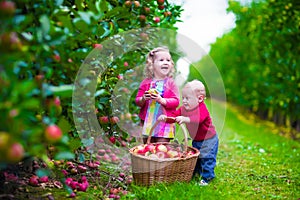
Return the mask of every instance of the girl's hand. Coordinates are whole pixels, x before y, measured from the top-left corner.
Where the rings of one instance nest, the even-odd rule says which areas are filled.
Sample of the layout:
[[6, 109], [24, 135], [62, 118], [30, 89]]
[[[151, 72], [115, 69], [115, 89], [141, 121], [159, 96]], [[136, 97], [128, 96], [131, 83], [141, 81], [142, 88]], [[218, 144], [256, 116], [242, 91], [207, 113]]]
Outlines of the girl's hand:
[[151, 99], [153, 99], [157, 101], [159, 103], [164, 106], [166, 105], [166, 100], [158, 94], [151, 94]]
[[144, 95], [141, 97], [145, 100], [150, 100], [151, 98], [151, 94], [147, 91], [145, 91]]
[[190, 123], [190, 118], [189, 117], [179, 116], [175, 118], [175, 121], [179, 124], [186, 123]]

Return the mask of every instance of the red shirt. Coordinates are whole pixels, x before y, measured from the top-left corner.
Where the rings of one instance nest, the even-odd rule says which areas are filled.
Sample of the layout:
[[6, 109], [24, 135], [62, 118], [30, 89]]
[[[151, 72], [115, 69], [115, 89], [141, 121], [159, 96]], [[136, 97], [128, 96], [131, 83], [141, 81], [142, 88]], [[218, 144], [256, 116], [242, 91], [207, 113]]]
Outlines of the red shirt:
[[[179, 90], [175, 82], [172, 78], [167, 78], [167, 79], [164, 85], [164, 93], [162, 97], [166, 100], [166, 105], [164, 106], [165, 110], [165, 114], [168, 115], [176, 110], [176, 109], [179, 104]], [[152, 81], [152, 79], [144, 79], [141, 83], [138, 90], [137, 95], [135, 100], [137, 105], [141, 107], [140, 111], [139, 116], [141, 120], [145, 120], [147, 110], [149, 105], [149, 101], [147, 101], [143, 104], [141, 104], [140, 99], [144, 94], [145, 92], [146, 91], [150, 89], [150, 85]]]
[[186, 127], [188, 130], [191, 138], [195, 141], [202, 141], [211, 138], [216, 135], [216, 131], [214, 125], [212, 124], [212, 120], [210, 116], [209, 112], [204, 102], [200, 102], [198, 107], [197, 107], [192, 110], [188, 111], [182, 106], [175, 112], [175, 116], [182, 116], [189, 117], [190, 119], [190, 123], [186, 123]]

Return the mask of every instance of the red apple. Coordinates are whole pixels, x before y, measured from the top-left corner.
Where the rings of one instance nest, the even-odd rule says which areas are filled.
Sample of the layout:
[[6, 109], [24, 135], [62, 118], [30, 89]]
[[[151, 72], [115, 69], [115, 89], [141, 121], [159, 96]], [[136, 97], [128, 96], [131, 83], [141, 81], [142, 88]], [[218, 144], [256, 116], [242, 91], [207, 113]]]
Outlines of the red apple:
[[48, 176], [42, 176], [44, 177], [41, 177], [37, 180], [41, 183], [47, 183], [49, 180]]
[[187, 156], [190, 156], [196, 154], [192, 151], [188, 151], [187, 154]]
[[154, 17], [153, 20], [155, 23], [159, 23], [160, 21], [160, 17]]
[[108, 154], [104, 154], [103, 156], [103, 160], [105, 161], [109, 161], [107, 162], [111, 161], [110, 156]]
[[158, 151], [160, 152], [156, 152], [156, 154], [159, 159], [163, 159], [168, 157], [168, 155], [164, 152]]
[[151, 10], [150, 9], [149, 7], [144, 7], [144, 12], [147, 14], [149, 14]]
[[101, 44], [93, 44], [93, 48], [95, 48], [101, 50], [103, 47], [103, 45]]
[[140, 2], [138, 1], [134, 1], [134, 7], [138, 8], [139, 6], [140, 8]]
[[109, 122], [109, 118], [106, 116], [101, 116], [103, 117], [99, 117], [99, 120], [101, 124], [107, 124]]
[[33, 175], [31, 178], [30, 176], [29, 183], [32, 187], [33, 186], [37, 186], [38, 184], [38, 176]]
[[112, 135], [109, 139], [111, 143], [112, 142], [114, 145], [116, 141], [116, 138], [113, 136]]
[[4, 15], [9, 15], [9, 16], [14, 14], [16, 9], [15, 4], [14, 2], [10, 1], [3, 1], [1, 2], [0, 3], [0, 11], [1, 15], [6, 16]]
[[160, 5], [164, 4], [164, 0], [157, 0], [157, 3]]
[[163, 152], [167, 152], [168, 150], [166, 146], [162, 144], [158, 144], [156, 147], [156, 151], [159, 152], [157, 151]]
[[86, 192], [87, 189], [89, 185], [88, 182], [82, 182], [84, 183], [80, 183], [77, 185], [78, 191], [81, 191]]
[[139, 18], [140, 22], [145, 22], [146, 20], [146, 16], [144, 15], [140, 15]]
[[166, 7], [163, 5], [158, 5], [158, 7], [161, 11], [162, 10]]
[[133, 152], [135, 153], [144, 155], [147, 151], [148, 150], [146, 150], [144, 145], [140, 145], [136, 147]]
[[164, 16], [167, 17], [172, 15], [172, 12], [168, 11], [166, 11], [165, 13], [164, 11]]
[[24, 150], [23, 146], [19, 143], [16, 143], [12, 144], [9, 148], [7, 152], [7, 157], [9, 161], [13, 162], [17, 162], [21, 160], [23, 158], [24, 154]]
[[22, 43], [16, 32], [5, 32], [7, 33], [3, 33], [0, 37], [0, 45], [2, 50], [9, 51], [21, 50], [22, 48]]
[[155, 145], [151, 144], [147, 144], [145, 147], [145, 150], [151, 152], [151, 153], [155, 153], [156, 152], [156, 148]]
[[147, 157], [154, 159], [159, 159], [158, 155], [156, 154], [151, 154]]
[[98, 152], [99, 155], [104, 155], [106, 153], [105, 149], [99, 149]]
[[169, 150], [167, 153], [167, 154], [170, 158], [174, 158], [179, 156], [179, 153], [177, 151], [173, 150]]
[[50, 125], [46, 128], [45, 133], [45, 138], [50, 142], [55, 142], [59, 141], [62, 137], [63, 134], [61, 129], [56, 125]]
[[87, 168], [85, 166], [79, 165], [77, 166], [79, 167], [77, 167], [80, 173], [81, 171], [82, 173], [87, 171]]
[[148, 34], [143, 32], [141, 33], [140, 34], [141, 39], [146, 40], [150, 39], [149, 38]]
[[56, 62], [60, 62], [61, 58], [59, 54], [55, 54], [54, 56], [53, 54], [53, 58]]
[[55, 106], [59, 107], [61, 105], [60, 98], [59, 97], [55, 97], [53, 102]]
[[113, 124], [115, 124], [119, 122], [119, 118], [117, 116], [113, 116], [112, 118], [111, 116], [110, 122]]
[[124, 5], [129, 8], [129, 6], [130, 8], [132, 4], [131, 1], [127, 0], [128, 1], [125, 1]]
[[75, 198], [76, 196], [77, 195], [73, 192], [72, 192], [69, 197], [71, 198]]

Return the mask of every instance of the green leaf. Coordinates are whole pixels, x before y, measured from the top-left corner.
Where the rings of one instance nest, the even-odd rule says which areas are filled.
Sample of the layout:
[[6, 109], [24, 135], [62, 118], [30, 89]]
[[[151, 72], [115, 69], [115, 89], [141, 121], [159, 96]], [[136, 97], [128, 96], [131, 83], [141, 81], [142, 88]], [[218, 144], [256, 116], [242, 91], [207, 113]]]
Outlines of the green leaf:
[[89, 138], [87, 139], [83, 138], [82, 140], [82, 144], [85, 146], [89, 146], [93, 144], [94, 143], [94, 139], [93, 138]]
[[38, 177], [49, 176], [50, 175], [50, 171], [47, 169], [37, 169], [39, 170], [35, 170], [37, 171], [35, 172]]
[[41, 19], [39, 20], [41, 24], [42, 32], [42, 33], [44, 36], [48, 34], [50, 29], [50, 21], [48, 17], [49, 16], [43, 15], [39, 18]]
[[75, 157], [74, 153], [72, 153], [68, 151], [63, 151], [65, 152], [60, 152], [55, 155], [55, 159], [58, 160], [65, 160], [74, 159]]
[[90, 19], [93, 15], [93, 13], [89, 12], [83, 12], [79, 11], [78, 13], [83, 21], [84, 21], [88, 24], [90, 24], [91, 20]]
[[74, 86], [72, 85], [63, 85], [61, 86], [50, 86], [50, 88], [49, 88], [53, 93], [55, 96], [64, 97], [71, 97], [72, 95]]
[[39, 107], [40, 103], [37, 99], [33, 99], [33, 98], [31, 99], [27, 99], [27, 100], [22, 102], [20, 105], [20, 107], [22, 107], [26, 109], [34, 109]]
[[66, 133], [70, 131], [71, 127], [68, 121], [63, 117], [61, 118], [60, 119], [58, 123], [59, 128], [60, 127], [62, 131]]
[[55, 0], [55, 5], [58, 6], [62, 5], [64, 0]]

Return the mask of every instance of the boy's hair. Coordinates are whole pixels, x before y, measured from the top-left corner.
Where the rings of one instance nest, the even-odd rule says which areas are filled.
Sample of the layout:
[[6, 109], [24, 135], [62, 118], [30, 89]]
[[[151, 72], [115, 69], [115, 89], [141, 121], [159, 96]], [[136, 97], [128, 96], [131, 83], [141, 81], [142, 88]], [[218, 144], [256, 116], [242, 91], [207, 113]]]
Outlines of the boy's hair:
[[191, 87], [191, 89], [195, 92], [196, 96], [204, 95], [202, 96], [206, 97], [206, 92], [204, 84], [200, 81], [198, 80], [194, 80], [189, 82], [185, 85]]
[[[149, 52], [146, 58], [146, 66], [144, 70], [144, 76], [147, 78], [153, 78], [153, 65], [155, 57], [155, 54], [158, 52], [166, 52], [170, 54], [171, 56], [169, 49], [167, 47], [161, 46], [163, 47], [159, 47], [155, 48]], [[171, 60], [173, 67], [168, 75], [168, 77], [173, 77], [175, 73], [174, 64], [174, 63], [171, 57]]]

